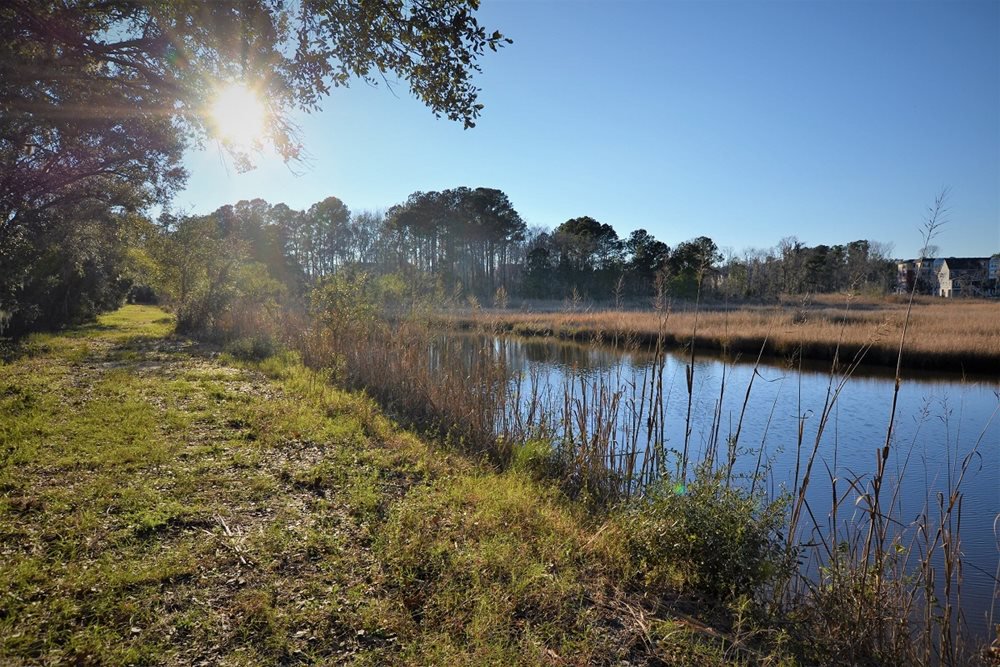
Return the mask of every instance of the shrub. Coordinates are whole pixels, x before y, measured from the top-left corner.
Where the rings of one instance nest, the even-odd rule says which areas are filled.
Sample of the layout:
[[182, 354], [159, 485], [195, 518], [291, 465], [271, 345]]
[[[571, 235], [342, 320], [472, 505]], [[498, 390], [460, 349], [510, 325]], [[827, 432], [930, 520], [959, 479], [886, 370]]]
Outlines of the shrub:
[[526, 473], [534, 479], [541, 479], [554, 476], [557, 467], [556, 456], [551, 443], [547, 440], [541, 439], [530, 439], [521, 444], [513, 447], [510, 467], [514, 470]]
[[278, 351], [278, 347], [270, 336], [264, 335], [242, 337], [229, 342], [225, 348], [227, 352], [237, 359], [244, 361], [259, 361], [267, 358], [273, 355]]
[[621, 515], [629, 571], [626, 576], [654, 592], [664, 593], [681, 589], [692, 589], [723, 600], [733, 599], [739, 596], [755, 596], [791, 569], [780, 531], [784, 523], [784, 500], [770, 502], [761, 494], [751, 494], [743, 489], [727, 485], [722, 474], [701, 468], [688, 486], [668, 477], [651, 486], [643, 497], [634, 501]]

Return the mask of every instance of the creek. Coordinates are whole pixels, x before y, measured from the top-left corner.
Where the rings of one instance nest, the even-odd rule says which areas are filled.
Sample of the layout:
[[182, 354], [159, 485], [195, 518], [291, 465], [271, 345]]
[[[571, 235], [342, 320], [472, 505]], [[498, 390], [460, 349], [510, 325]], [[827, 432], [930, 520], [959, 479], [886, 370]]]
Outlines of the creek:
[[[996, 378], [903, 370], [882, 503], [886, 506], [896, 490], [892, 516], [903, 525], [911, 528], [922, 514], [929, 514], [933, 525], [939, 514], [939, 493], [945, 502], [961, 477], [961, 549], [963, 558], [959, 608], [971, 635], [989, 642], [994, 610], [1000, 557], [1000, 381]], [[831, 379], [830, 364], [792, 364], [777, 359], [754, 365], [754, 359], [729, 360], [699, 352], [694, 361], [691, 388], [689, 458], [697, 462], [713, 446], [722, 458], [728, 458], [728, 443], [739, 427], [734, 474], [748, 476], [764, 462], [768, 492], [776, 495], [801, 480], [808, 457], [816, 442], [825, 403], [837, 386], [838, 376]], [[831, 532], [833, 498], [831, 478], [836, 479], [840, 503], [837, 525], [862, 520], [862, 504], [850, 479], [870, 488], [879, 450], [884, 446], [893, 398], [894, 369], [861, 366], [856, 369], [838, 394], [818, 440], [818, 450], [806, 496], [809, 512], [800, 522], [801, 538], [807, 541]], [[643, 380], [658, 375], [651, 352], [625, 351], [606, 345], [572, 343], [543, 338], [494, 337], [463, 334], [448, 340], [473, 354], [486, 349], [504, 360], [510, 375], [523, 383], [522, 393], [554, 397], [557, 404], [571, 385], [577, 388], [602, 386], [621, 394], [623, 406]], [[665, 449], [677, 453], [683, 449], [688, 411], [687, 354], [667, 353], [662, 369]], [[912, 541], [916, 531], [904, 527], [901, 554], [916, 558], [922, 541]]]

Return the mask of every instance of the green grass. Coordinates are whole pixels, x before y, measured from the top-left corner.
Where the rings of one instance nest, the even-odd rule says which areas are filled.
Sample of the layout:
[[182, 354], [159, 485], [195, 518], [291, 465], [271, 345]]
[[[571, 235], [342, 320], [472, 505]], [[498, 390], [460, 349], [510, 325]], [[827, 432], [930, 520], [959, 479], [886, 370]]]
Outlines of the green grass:
[[288, 352], [252, 362], [207, 353], [172, 333], [172, 319], [156, 308], [129, 306], [72, 332], [31, 338], [14, 361], [0, 367], [0, 664], [482, 664], [606, 664], [624, 661], [705, 664], [745, 663], [727, 642], [676, 623], [666, 606], [624, 589], [630, 580], [619, 575], [624, 551], [607, 541], [622, 523], [594, 517], [540, 479], [530, 451], [523, 463], [503, 474], [443, 450], [396, 426], [370, 399], [335, 388]]

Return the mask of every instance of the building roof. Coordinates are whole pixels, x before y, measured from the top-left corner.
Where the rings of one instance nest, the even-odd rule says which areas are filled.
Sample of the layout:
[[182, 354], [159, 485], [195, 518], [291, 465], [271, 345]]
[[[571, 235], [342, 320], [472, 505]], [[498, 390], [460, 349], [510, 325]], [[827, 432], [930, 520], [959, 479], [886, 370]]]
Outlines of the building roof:
[[961, 258], [949, 257], [943, 259], [950, 270], [980, 270], [989, 262], [989, 258]]

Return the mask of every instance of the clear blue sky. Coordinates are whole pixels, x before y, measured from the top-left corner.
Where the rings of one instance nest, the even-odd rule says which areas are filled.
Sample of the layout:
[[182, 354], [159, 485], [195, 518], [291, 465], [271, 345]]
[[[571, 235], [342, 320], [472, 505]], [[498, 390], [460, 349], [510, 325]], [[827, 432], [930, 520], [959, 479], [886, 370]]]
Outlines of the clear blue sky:
[[943, 255], [982, 255], [1000, 250], [1000, 2], [750, 2], [604, 2], [484, 0], [480, 21], [514, 38], [514, 44], [484, 60], [479, 82], [486, 109], [475, 130], [435, 118], [400, 85], [392, 92], [358, 83], [348, 90], [334, 90], [321, 113], [301, 118], [301, 137], [313, 157], [294, 174], [278, 161], [264, 159], [254, 173], [238, 174], [224, 166], [217, 148], [188, 154], [189, 184], [174, 206], [194, 213], [255, 196], [300, 209], [333, 194], [355, 209], [388, 207], [415, 191], [469, 185], [504, 189], [528, 224], [553, 227], [574, 216], [589, 215], [614, 226], [622, 236], [641, 226], [670, 245], [701, 234], [711, 236], [721, 248], [767, 247], [792, 234], [807, 244], [836, 244], [862, 238], [894, 243], [896, 256], [913, 256], [920, 245], [918, 229], [926, 209], [942, 186], [951, 186], [951, 220], [936, 241]]

